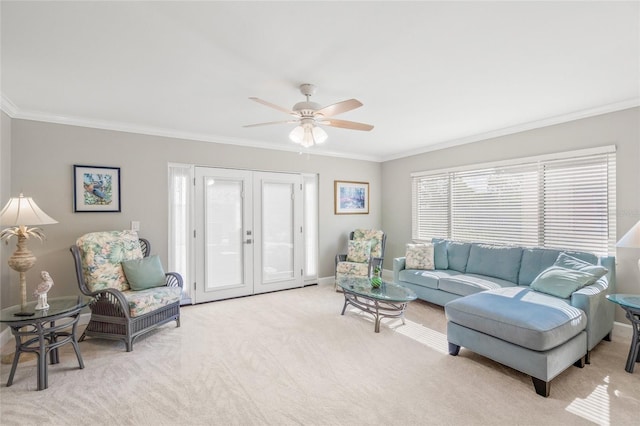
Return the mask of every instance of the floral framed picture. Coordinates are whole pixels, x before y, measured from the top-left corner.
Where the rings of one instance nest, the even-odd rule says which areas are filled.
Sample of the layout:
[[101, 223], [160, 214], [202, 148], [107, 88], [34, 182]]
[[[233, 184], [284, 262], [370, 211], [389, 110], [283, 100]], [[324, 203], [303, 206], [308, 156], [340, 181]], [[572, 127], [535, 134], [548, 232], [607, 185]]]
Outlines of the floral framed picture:
[[335, 214], [369, 214], [369, 182], [334, 181], [334, 198]]
[[74, 212], [121, 212], [120, 193], [120, 168], [116, 167], [89, 166], [83, 165], [74, 165]]

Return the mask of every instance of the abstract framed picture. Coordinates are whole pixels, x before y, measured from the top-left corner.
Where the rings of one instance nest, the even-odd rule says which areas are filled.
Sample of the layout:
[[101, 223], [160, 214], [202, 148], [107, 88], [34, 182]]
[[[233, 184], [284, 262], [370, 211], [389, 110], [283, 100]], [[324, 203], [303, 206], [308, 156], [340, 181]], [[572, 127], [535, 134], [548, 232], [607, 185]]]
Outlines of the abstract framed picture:
[[121, 212], [120, 195], [120, 168], [116, 167], [89, 166], [83, 165], [74, 165], [74, 212]]
[[334, 198], [335, 214], [369, 214], [369, 182], [334, 181]]

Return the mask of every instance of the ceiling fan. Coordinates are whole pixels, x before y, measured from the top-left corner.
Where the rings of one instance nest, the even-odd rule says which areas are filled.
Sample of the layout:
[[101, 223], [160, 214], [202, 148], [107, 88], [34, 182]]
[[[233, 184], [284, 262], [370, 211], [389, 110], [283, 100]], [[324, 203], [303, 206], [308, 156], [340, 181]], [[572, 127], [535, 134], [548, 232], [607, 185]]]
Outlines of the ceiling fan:
[[253, 127], [266, 125], [287, 123], [299, 125], [290, 132], [289, 137], [292, 141], [301, 144], [304, 148], [326, 141], [328, 136], [324, 130], [317, 125], [323, 125], [347, 129], [366, 131], [372, 130], [374, 126], [362, 123], [331, 118], [334, 116], [358, 108], [364, 104], [354, 98], [324, 107], [314, 102], [310, 101], [310, 97], [316, 92], [316, 86], [309, 84], [302, 84], [299, 91], [305, 96], [307, 100], [295, 104], [291, 110], [263, 100], [256, 97], [250, 97], [251, 100], [291, 115], [293, 119], [247, 125], [243, 127]]

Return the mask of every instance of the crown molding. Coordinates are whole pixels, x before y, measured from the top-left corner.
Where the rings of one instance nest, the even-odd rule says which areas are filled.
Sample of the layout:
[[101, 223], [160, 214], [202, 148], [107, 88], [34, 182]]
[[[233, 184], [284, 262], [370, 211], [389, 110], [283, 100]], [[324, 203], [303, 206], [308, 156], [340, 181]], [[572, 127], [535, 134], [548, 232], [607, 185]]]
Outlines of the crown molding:
[[12, 118], [16, 118], [17, 112], [18, 114], [18, 109], [12, 101], [4, 95], [5, 94], [0, 93], [0, 109], [3, 111]]
[[13, 119], [20, 119], [91, 128], [171, 138], [223, 144], [254, 148], [293, 152], [303, 155], [318, 155], [367, 161], [380, 162], [380, 158], [372, 156], [366, 156], [334, 151], [325, 150], [316, 146], [311, 149], [301, 148], [294, 144], [290, 146], [283, 145], [277, 146], [265, 141], [249, 139], [233, 138], [218, 135], [190, 132], [174, 129], [149, 126], [142, 126], [130, 123], [91, 119], [80, 117], [58, 115], [39, 111], [32, 111], [20, 109], [4, 94], [0, 94], [0, 107]]
[[574, 112], [508, 127], [488, 132], [451, 140], [445, 140], [414, 150], [407, 151], [384, 157], [381, 162], [403, 158], [452, 147], [499, 137], [531, 130], [569, 122], [623, 110], [640, 106], [640, 98], [634, 98], [623, 101], [589, 109]]
[[444, 140], [416, 149], [386, 156], [370, 156], [326, 150], [316, 146], [311, 150], [306, 149], [295, 146], [277, 146], [265, 141], [249, 139], [233, 138], [217, 135], [187, 132], [181, 130], [138, 125], [129, 123], [90, 119], [79, 117], [57, 115], [39, 111], [32, 111], [20, 109], [4, 94], [0, 93], [0, 108], [13, 119], [21, 119], [131, 133], [223, 144], [298, 153], [302, 155], [317, 155], [382, 163], [388, 161], [399, 159], [466, 144], [550, 126], [640, 106], [640, 98], [635, 98], [598, 107], [543, 119], [452, 140]]

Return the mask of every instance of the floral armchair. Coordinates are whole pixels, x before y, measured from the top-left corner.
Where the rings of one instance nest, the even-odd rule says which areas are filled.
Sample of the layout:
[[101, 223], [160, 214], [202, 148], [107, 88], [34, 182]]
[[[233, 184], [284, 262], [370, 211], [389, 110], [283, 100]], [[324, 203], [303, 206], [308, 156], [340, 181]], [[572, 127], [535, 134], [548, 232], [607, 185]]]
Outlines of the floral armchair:
[[180, 327], [180, 304], [183, 282], [182, 277], [176, 273], [165, 273], [157, 256], [149, 256], [151, 246], [147, 240], [139, 238], [136, 231], [117, 231], [95, 232], [81, 236], [70, 249], [73, 255], [79, 288], [82, 293], [94, 298], [90, 304], [91, 318], [79, 341], [88, 336], [124, 341], [128, 352], [132, 351], [135, 338], [161, 325], [174, 320]]
[[386, 240], [386, 235], [382, 230], [362, 229], [357, 229], [350, 233], [349, 238], [347, 254], [338, 254], [335, 259], [336, 273], [335, 277], [336, 281], [340, 275], [352, 275], [370, 277], [376, 268], [382, 270]]

